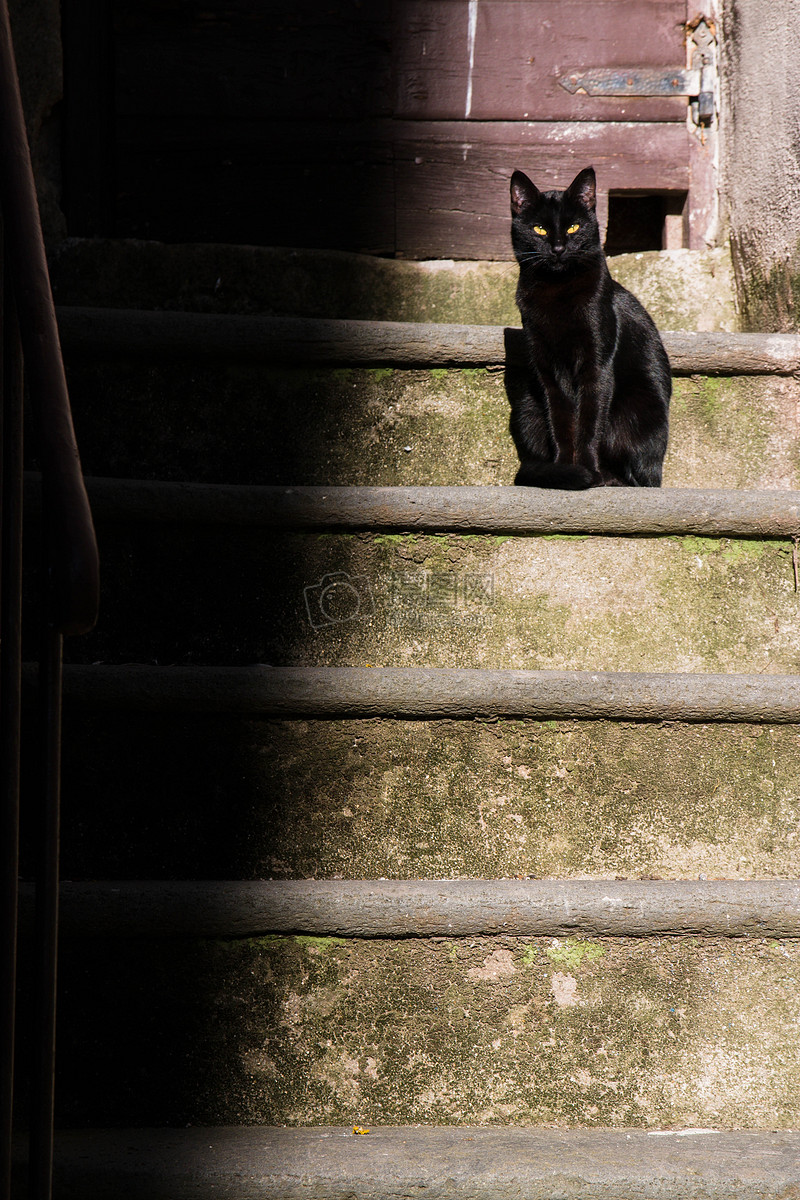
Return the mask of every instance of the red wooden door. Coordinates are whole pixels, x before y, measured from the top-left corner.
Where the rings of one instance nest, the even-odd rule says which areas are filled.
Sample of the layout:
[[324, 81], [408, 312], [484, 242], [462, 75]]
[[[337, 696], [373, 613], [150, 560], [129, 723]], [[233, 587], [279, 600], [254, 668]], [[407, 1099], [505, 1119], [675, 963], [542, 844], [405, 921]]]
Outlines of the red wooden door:
[[[395, 158], [398, 252], [416, 257], [446, 252], [468, 257], [507, 255], [503, 222], [507, 207], [503, 184], [515, 167], [523, 168], [541, 187], [565, 187], [580, 169], [591, 164], [597, 169], [602, 220], [606, 218], [608, 197], [633, 200], [661, 199], [657, 209], [667, 220], [672, 244], [701, 244], [708, 220], [708, 179], [698, 170], [697, 156], [711, 164], [711, 132], [703, 129], [699, 138], [687, 117], [687, 98], [671, 96], [594, 96], [566, 91], [559, 79], [592, 68], [674, 68], [686, 65], [686, 0], [398, 0], [394, 4]], [[644, 205], [628, 204], [626, 212], [647, 211]]]
[[[565, 186], [588, 163], [597, 169], [603, 214], [610, 194], [612, 215], [652, 211], [650, 221], [670, 223], [674, 244], [700, 244], [711, 219], [713, 130], [693, 131], [685, 98], [573, 95], [558, 82], [562, 76], [591, 68], [679, 68], [685, 64], [686, 0], [324, 0], [93, 0], [94, 10], [107, 12], [108, 38], [66, 37], [67, 125], [74, 130], [71, 230], [186, 241], [230, 241], [337, 248], [413, 257], [508, 258], [508, 179], [518, 166], [542, 186]], [[108, 111], [110, 179], [86, 180], [87, 171], [101, 171], [101, 156], [80, 151], [99, 111]], [[89, 229], [81, 197], [114, 192]], [[79, 5], [64, 4], [66, 34]], [[101, 82], [112, 78], [112, 96], [103, 101]]]

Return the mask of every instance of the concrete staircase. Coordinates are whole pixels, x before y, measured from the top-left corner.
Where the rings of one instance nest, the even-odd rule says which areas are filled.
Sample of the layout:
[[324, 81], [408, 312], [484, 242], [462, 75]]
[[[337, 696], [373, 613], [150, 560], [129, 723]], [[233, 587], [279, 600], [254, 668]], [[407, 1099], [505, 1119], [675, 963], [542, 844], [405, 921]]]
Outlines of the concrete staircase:
[[[561, 494], [514, 489], [504, 372], [514, 369], [513, 269], [508, 264], [429, 266], [230, 248], [71, 243], [53, 271], [78, 432], [105, 568], [102, 620], [93, 636], [72, 645], [66, 684], [58, 1197], [481, 1197], [783, 1197], [800, 1188], [800, 791], [800, 619], [795, 538], [800, 534], [798, 339], [731, 336], [722, 254], [618, 263], [659, 319], [672, 315], [669, 349], [677, 377], [665, 490]], [[673, 272], [660, 300], [651, 280]]]

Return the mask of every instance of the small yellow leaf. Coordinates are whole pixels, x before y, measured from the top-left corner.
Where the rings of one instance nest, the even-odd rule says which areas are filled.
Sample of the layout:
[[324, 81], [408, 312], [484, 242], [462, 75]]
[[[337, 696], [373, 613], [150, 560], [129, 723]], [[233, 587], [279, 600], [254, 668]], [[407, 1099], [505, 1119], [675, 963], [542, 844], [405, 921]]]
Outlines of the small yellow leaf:
[[353, 1128], [353, 1135], [359, 1135], [367, 1134], [371, 1131], [366, 1128], [354, 1125]]

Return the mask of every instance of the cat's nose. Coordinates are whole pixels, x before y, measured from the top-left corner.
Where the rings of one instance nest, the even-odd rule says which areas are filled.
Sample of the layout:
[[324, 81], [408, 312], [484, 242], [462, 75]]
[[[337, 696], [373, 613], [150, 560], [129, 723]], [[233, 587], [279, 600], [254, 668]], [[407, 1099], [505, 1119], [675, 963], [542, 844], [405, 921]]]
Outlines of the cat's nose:
[[552, 248], [555, 255], [558, 259], [563, 255], [565, 248], [564, 244], [554, 244]]

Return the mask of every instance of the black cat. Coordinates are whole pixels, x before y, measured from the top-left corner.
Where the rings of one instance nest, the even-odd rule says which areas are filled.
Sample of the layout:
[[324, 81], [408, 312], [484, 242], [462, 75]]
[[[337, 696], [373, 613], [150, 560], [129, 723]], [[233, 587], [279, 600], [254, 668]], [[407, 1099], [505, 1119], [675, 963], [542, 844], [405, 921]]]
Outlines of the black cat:
[[596, 214], [595, 170], [586, 167], [565, 191], [540, 192], [524, 173], [515, 170], [511, 182], [512, 242], [520, 273], [516, 298], [522, 319], [529, 364], [522, 393], [512, 400], [511, 430], [521, 461], [516, 484], [569, 490], [601, 486], [659, 487], [667, 442], [671, 373], [667, 355], [652, 319], [636, 298], [611, 278], [601, 245]]

